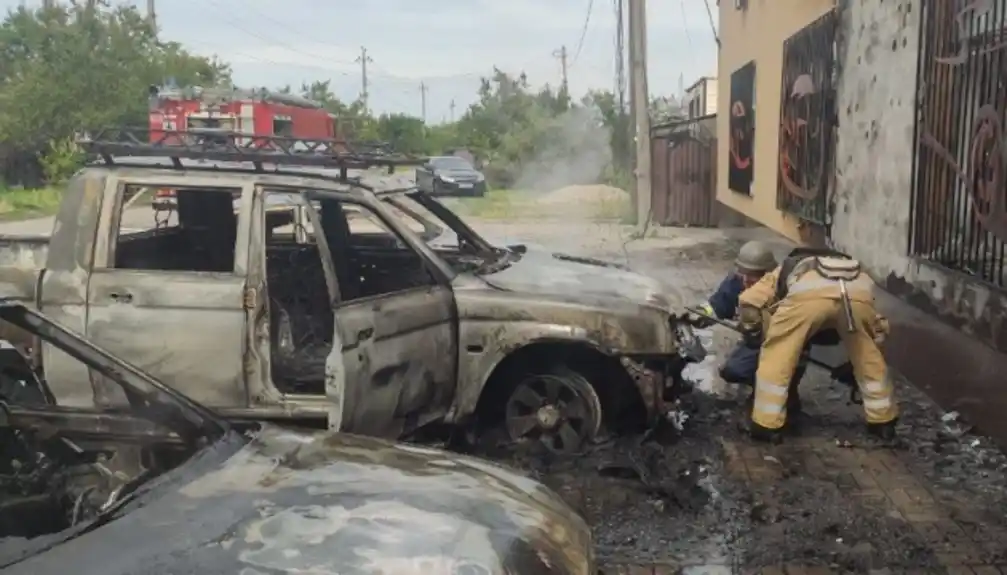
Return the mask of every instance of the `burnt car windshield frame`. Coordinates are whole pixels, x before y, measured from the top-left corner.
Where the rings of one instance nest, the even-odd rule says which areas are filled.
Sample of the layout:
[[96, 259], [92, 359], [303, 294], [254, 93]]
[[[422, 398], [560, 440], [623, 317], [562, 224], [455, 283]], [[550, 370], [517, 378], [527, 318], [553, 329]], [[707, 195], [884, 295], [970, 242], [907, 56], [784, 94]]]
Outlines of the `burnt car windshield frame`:
[[378, 195], [384, 200], [394, 200], [400, 196], [404, 196], [416, 202], [429, 211], [451, 229], [459, 238], [463, 238], [483, 252], [495, 253], [504, 250], [488, 242], [449, 208], [427, 193], [415, 188], [407, 190], [398, 190]]
[[447, 285], [453, 281], [457, 274], [450, 266], [439, 257], [433, 249], [414, 232], [401, 222], [397, 222], [394, 214], [387, 213], [387, 209], [379, 196], [374, 199], [378, 201], [371, 201], [348, 196], [345, 192], [321, 190], [307, 190], [302, 193], [309, 202], [326, 199], [344, 204], [361, 206], [374, 212], [384, 225], [421, 256], [439, 283]]
[[223, 435], [232, 428], [225, 420], [206, 407], [157, 380], [133, 365], [118, 358], [65, 328], [42, 313], [16, 302], [0, 301], [0, 318], [52, 345], [131, 392], [146, 399], [175, 406], [186, 423], [198, 432], [190, 435], [205, 435], [215, 438]]

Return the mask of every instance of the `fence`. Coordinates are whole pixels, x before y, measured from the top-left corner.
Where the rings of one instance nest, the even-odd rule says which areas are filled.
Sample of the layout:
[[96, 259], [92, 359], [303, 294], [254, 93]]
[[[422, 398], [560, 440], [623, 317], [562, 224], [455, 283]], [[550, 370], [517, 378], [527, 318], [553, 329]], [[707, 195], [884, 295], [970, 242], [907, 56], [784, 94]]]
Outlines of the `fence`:
[[911, 254], [1002, 287], [1005, 283], [1005, 242], [1007, 238], [1007, 146], [1004, 137], [1004, 123], [1007, 106], [1007, 44], [1004, 40], [1007, 21], [1007, 0], [994, 0], [981, 4], [940, 0], [923, 0], [918, 71], [917, 147], [914, 159], [912, 219], [910, 243]]
[[715, 116], [711, 115], [654, 127], [652, 134], [652, 195], [651, 204], [653, 221], [661, 225], [713, 227], [717, 225], [716, 192], [716, 159]]
[[784, 44], [782, 74], [777, 207], [804, 220], [827, 226], [829, 176], [832, 164], [834, 115], [833, 107], [834, 97], [835, 35], [837, 20], [836, 11], [831, 11], [791, 36]]

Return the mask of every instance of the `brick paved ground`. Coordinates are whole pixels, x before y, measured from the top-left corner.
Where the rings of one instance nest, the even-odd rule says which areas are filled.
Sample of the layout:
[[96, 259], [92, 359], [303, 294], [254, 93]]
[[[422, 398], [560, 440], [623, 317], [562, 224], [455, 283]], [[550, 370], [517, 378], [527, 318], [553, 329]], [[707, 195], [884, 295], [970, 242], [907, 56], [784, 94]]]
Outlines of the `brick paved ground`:
[[[1007, 501], [1002, 454], [986, 448], [984, 439], [943, 430], [938, 409], [916, 390], [900, 382], [899, 399], [904, 413], [899, 431], [906, 440], [894, 450], [867, 441], [862, 432], [862, 412], [846, 402], [846, 391], [835, 386], [823, 372], [810, 368], [801, 390], [808, 419], [801, 433], [778, 446], [754, 444], [734, 431], [735, 412], [722, 406], [708, 409], [679, 445], [668, 447], [670, 457], [700, 458], [721, 496], [698, 511], [681, 506], [669, 510], [657, 500], [643, 505], [624, 480], [559, 474], [547, 479], [595, 525], [600, 555], [610, 560], [607, 568], [610, 573], [745, 573], [801, 574], [869, 572], [878, 573], [1007, 573]], [[729, 256], [739, 243], [726, 240], [720, 232], [707, 230], [665, 232], [669, 237], [633, 242], [624, 250], [625, 234], [598, 226], [577, 246], [572, 245], [573, 230], [527, 223], [522, 226], [481, 226], [488, 234], [550, 246], [563, 241], [582, 252], [613, 258], [629, 255], [632, 265], [666, 281], [681, 303], [696, 302], [715, 287], [729, 266]], [[713, 334], [712, 347], [721, 358], [734, 338], [718, 327]], [[645, 526], [635, 534], [623, 527], [628, 522]], [[690, 525], [703, 532], [693, 538]], [[725, 385], [712, 390], [724, 394]]]

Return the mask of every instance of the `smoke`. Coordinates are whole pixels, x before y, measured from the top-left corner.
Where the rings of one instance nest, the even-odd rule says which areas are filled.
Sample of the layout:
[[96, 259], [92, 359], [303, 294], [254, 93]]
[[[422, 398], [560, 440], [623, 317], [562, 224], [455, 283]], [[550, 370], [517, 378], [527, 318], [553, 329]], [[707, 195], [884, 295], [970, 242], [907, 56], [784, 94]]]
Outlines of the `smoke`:
[[550, 120], [539, 137], [535, 152], [523, 162], [515, 179], [514, 188], [533, 191], [550, 191], [567, 186], [599, 183], [612, 162], [611, 133], [603, 124], [599, 115], [593, 107], [577, 106]]

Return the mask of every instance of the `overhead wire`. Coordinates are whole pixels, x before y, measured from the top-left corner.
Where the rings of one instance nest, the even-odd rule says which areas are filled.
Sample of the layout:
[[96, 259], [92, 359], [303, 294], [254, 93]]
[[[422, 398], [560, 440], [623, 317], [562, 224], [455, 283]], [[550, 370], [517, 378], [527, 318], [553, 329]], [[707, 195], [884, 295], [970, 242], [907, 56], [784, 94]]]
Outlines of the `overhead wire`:
[[709, 0], [704, 0], [704, 3], [708, 17], [709, 23], [715, 42], [719, 49], [721, 45], [720, 41], [719, 36], [715, 22]]
[[688, 24], [686, 11], [685, 4], [684, 0], [679, 0], [682, 18], [683, 27], [686, 37], [689, 48], [690, 53], [695, 57], [695, 52]]
[[[210, 0], [211, 7], [224, 17], [224, 24], [237, 31], [261, 41], [272, 47], [311, 59], [306, 62], [298, 62], [292, 65], [298, 68], [313, 69], [344, 77], [355, 75], [355, 73], [345, 69], [330, 67], [311, 62], [321, 59], [322, 55], [293, 46], [274, 35], [267, 35], [252, 29], [238, 21], [232, 12], [225, 10], [219, 0]], [[482, 72], [465, 72], [434, 78], [413, 78], [401, 76], [372, 65], [372, 78], [376, 80], [385, 80], [403, 82], [431, 81], [471, 78], [486, 78], [489, 74]], [[571, 63], [568, 68], [577, 62], [585, 43], [593, 12], [594, 0], [588, 0], [587, 10]], [[270, 64], [279, 63], [259, 55], [235, 50], [228, 47], [226, 52], [243, 59]], [[249, 8], [251, 12], [281, 27], [300, 34], [301, 32], [292, 26], [260, 11]], [[383, 92], [395, 92], [400, 102], [400, 97], [413, 92], [409, 89], [397, 87], [390, 90], [386, 87]], [[336, 60], [325, 58], [327, 62], [350, 65], [357, 64], [348, 60]], [[335, 46], [333, 43], [315, 42], [321, 46]], [[209, 43], [203, 45], [219, 56]], [[517, 69], [524, 71], [528, 66], [529, 62]], [[402, 106], [409, 109], [415, 106]]]
[[570, 63], [567, 67], [568, 69], [573, 67], [576, 63], [583, 48], [593, 11], [594, 0], [588, 0], [588, 4], [587, 11], [575, 51]]

